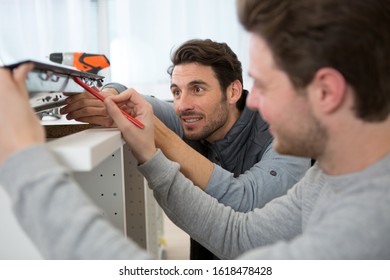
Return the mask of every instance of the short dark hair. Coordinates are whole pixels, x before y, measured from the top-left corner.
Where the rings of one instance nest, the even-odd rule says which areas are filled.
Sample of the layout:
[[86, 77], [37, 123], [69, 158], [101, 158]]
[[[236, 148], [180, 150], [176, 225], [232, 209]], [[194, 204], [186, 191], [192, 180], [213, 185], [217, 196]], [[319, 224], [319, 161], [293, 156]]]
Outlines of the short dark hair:
[[340, 72], [355, 92], [355, 103], [354, 108], [356, 116], [367, 121], [382, 121], [387, 118], [390, 112], [390, 1], [386, 0], [286, 0], [269, 0], [265, 1], [251, 0], [237, 0], [238, 15], [243, 26], [249, 31], [265, 39], [272, 52], [277, 66], [287, 74], [296, 88], [305, 87], [311, 82], [316, 72], [323, 67], [331, 67]]
[[[185, 42], [174, 51], [171, 56], [172, 65], [168, 69], [168, 73], [171, 77], [175, 66], [190, 63], [198, 63], [207, 66], [211, 66], [219, 83], [221, 90], [225, 93], [228, 86], [236, 80], [239, 80], [243, 86], [242, 70], [242, 66], [236, 55], [226, 43], [220, 43], [207, 39], [203, 40], [199, 39], [194, 39]], [[239, 110], [242, 110], [245, 106], [245, 96], [242, 94], [236, 105]]]

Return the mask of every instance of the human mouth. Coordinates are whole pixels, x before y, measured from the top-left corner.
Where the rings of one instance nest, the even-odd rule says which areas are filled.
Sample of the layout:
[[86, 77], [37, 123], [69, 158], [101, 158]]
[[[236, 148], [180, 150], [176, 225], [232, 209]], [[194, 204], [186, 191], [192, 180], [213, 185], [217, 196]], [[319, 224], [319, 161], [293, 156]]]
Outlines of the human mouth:
[[188, 126], [197, 124], [199, 122], [204, 118], [202, 116], [188, 113], [187, 114], [183, 114], [181, 115], [181, 119], [183, 123], [184, 124]]
[[191, 118], [189, 119], [184, 119], [182, 120], [186, 123], [193, 123], [201, 120], [203, 118]]

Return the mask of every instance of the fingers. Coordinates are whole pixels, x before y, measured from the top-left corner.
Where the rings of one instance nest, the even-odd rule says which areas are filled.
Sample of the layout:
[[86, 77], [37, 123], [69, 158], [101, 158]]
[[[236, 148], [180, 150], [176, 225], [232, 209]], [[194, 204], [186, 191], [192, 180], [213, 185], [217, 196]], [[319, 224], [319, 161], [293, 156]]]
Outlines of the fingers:
[[117, 103], [121, 102], [130, 101], [135, 104], [141, 103], [145, 100], [135, 89], [131, 88], [128, 89], [116, 95], [112, 95], [112, 99]]
[[[149, 123], [153, 131], [153, 125], [152, 121], [153, 117], [153, 111], [152, 107], [138, 92], [133, 89], [129, 89], [125, 91], [118, 95], [112, 96], [107, 97], [104, 101], [107, 111], [109, 115], [114, 121], [117, 125], [119, 129], [123, 132], [129, 124], [129, 120], [124, 116], [121, 109], [125, 111], [138, 120], [145, 123], [144, 124], [146, 127]], [[131, 129], [134, 129], [133, 125]]]
[[130, 90], [132, 89], [129, 89], [125, 91], [118, 95], [116, 95], [110, 96], [110, 99], [114, 101], [114, 102], [118, 104], [122, 103], [126, 103], [130, 101], [131, 101], [131, 96], [133, 93], [134, 92]]
[[[67, 105], [65, 107], [61, 108], [61, 114], [67, 114], [72, 113], [83, 108], [88, 109], [84, 111], [89, 114], [89, 112], [88, 108], [97, 107], [95, 108], [100, 108], [98, 111], [102, 116], [107, 115], [105, 112], [104, 104], [94, 96], [87, 92], [85, 91], [81, 93], [69, 95], [70, 94], [64, 94], [69, 96], [65, 101]], [[101, 92], [101, 96], [105, 97], [113, 95], [112, 90], [108, 91], [105, 90]], [[86, 115], [83, 117], [87, 117], [92, 115]]]
[[70, 120], [74, 120], [91, 124], [98, 125], [105, 127], [113, 127], [113, 121], [107, 112], [103, 102], [87, 92], [82, 92], [84, 93], [76, 94], [71, 96], [66, 99], [66, 105], [60, 109], [60, 114], [66, 115], [66, 119]]
[[[66, 116], [68, 120], [73, 119], [85, 118], [102, 117], [108, 117], [108, 115], [104, 106], [101, 106], [97, 107], [83, 107], [76, 109], [72, 108], [69, 112], [68, 114], [65, 110], [70, 108], [64, 108], [64, 110], [61, 109], [60, 112], [62, 114], [66, 114]], [[102, 105], [104, 105], [103, 102]]]
[[34, 67], [33, 63], [25, 63], [16, 68], [13, 72], [13, 77], [16, 83], [16, 85], [19, 89], [19, 92], [27, 97], [28, 95], [28, 93], [26, 85], [26, 79], [28, 75], [28, 74]]
[[[134, 90], [129, 90], [131, 91], [124, 92], [117, 96], [112, 96], [105, 98], [104, 103], [108, 113], [114, 121], [121, 132], [126, 142], [130, 147], [134, 156], [136, 157], [138, 162], [142, 163], [150, 159], [155, 154], [156, 150], [154, 139], [153, 111], [150, 104], [145, 100]], [[128, 120], [123, 114], [115, 102], [117, 100], [124, 102], [127, 97], [126, 107], [132, 107], [132, 116], [143, 122], [145, 126], [143, 129], [140, 129]]]
[[145, 109], [149, 104], [144, 98], [144, 97], [135, 90], [131, 88], [122, 92], [121, 94], [117, 95], [111, 96], [112, 100], [121, 108], [132, 115], [136, 114], [140, 114], [140, 109]]
[[112, 97], [111, 97], [104, 99], [104, 103], [106, 107], [106, 109], [109, 115], [114, 121], [120, 130], [123, 131], [128, 125], [129, 127], [129, 122], [127, 118], [123, 115], [121, 111], [117, 105], [112, 99]]
[[70, 118], [66, 118], [69, 120], [73, 120], [73, 119], [79, 122], [86, 123], [94, 125], [96, 125], [108, 128], [112, 128], [116, 127], [116, 125], [111, 117], [98, 116], [94, 116], [92, 117], [84, 117]]
[[[27, 63], [19, 66], [12, 71], [8, 69], [2, 68], [0, 68], [0, 82], [3, 88], [8, 87], [10, 91], [12, 87], [16, 87], [18, 88], [20, 93], [24, 95], [27, 95], [27, 89], [25, 83], [25, 81], [29, 72], [33, 67], [33, 63]], [[6, 91], [2, 91], [2, 93], [6, 93]]]
[[16, 68], [14, 71], [14, 76], [15, 80], [19, 83], [24, 83], [26, 78], [27, 78], [28, 73], [34, 68], [34, 64], [32, 63], [24, 63]]
[[107, 97], [104, 102], [108, 113], [117, 125], [120, 130], [125, 129], [129, 124], [129, 120], [125, 117], [123, 115], [120, 108], [126, 109], [126, 112], [138, 119], [143, 119], [147, 115], [148, 111], [146, 108], [151, 107], [149, 103], [137, 92], [133, 89], [128, 89], [120, 94], [112, 96]]
[[[70, 100], [66, 100], [66, 105], [60, 110], [61, 114], [64, 114], [73, 113], [79, 110], [84, 109], [86, 110], [82, 113], [87, 113], [90, 115], [98, 112], [102, 114], [102, 115], [106, 115], [105, 112], [104, 104], [99, 100], [95, 98], [90, 98], [92, 99], [80, 99], [74, 102], [68, 101]], [[96, 109], [93, 112], [92, 109]]]
[[74, 94], [74, 93], [70, 95], [69, 93], [65, 93], [66, 96], [68, 96], [66, 100], [66, 101], [68, 104], [80, 101], [80, 100], [91, 99], [97, 99], [93, 95], [85, 91], [84, 92], [76, 94]]

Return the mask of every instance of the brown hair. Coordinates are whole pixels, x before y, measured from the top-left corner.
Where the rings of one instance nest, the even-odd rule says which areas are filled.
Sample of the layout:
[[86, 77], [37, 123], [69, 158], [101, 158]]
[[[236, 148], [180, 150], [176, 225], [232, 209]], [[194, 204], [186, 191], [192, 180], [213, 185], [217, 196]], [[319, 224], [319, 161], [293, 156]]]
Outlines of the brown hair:
[[249, 31], [264, 38], [272, 51], [275, 61], [279, 68], [287, 73], [295, 87], [299, 88], [307, 86], [313, 78], [317, 70], [323, 67], [332, 67], [340, 72], [355, 92], [355, 110], [357, 117], [369, 121], [381, 121], [387, 118], [390, 112], [390, 0], [290, 0], [269, 0], [265, 1], [251, 0], [237, 0], [238, 15], [243, 26]]
[[[221, 43], [215, 42], [209, 39], [202, 40], [198, 39], [193, 39], [186, 42], [179, 46], [171, 56], [172, 65], [168, 68], [168, 73], [172, 78], [172, 73], [175, 66], [188, 63], [198, 63], [207, 66], [211, 66], [219, 83], [221, 90], [225, 93], [228, 86], [236, 80], [239, 80], [243, 86], [242, 70], [242, 66], [236, 55], [226, 43]], [[236, 105], [239, 110], [243, 109], [245, 105], [245, 96], [242, 94]]]

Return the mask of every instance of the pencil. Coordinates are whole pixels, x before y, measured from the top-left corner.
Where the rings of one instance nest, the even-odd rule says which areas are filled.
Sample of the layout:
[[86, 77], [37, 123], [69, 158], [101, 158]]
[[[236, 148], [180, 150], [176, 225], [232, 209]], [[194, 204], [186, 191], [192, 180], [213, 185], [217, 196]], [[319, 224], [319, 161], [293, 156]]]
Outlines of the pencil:
[[[105, 98], [105, 97], [100, 94], [96, 89], [90, 87], [81, 80], [80, 78], [73, 76], [74, 81], [82, 87], [87, 91], [103, 102]], [[138, 120], [133, 117], [129, 114], [121, 109], [120, 109], [122, 113], [128, 120], [141, 129], [144, 128], [144, 124]]]

